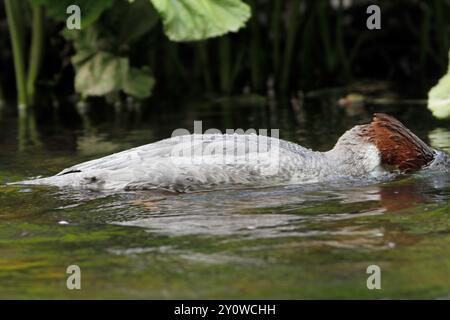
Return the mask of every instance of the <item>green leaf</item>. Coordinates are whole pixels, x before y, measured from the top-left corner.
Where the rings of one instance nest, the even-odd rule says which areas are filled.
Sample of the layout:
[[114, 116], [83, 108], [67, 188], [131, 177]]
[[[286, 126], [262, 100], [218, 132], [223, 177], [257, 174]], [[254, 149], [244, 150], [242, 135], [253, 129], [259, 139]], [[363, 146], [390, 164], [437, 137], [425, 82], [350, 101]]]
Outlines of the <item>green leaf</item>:
[[122, 80], [124, 76], [129, 70], [128, 58], [118, 58], [111, 54], [103, 52], [100, 52], [83, 64], [76, 70], [75, 83], [75, 90], [85, 96], [102, 96], [115, 91], [119, 91], [122, 86]]
[[447, 74], [443, 76], [435, 86], [429, 91], [428, 96], [428, 109], [432, 111], [433, 115], [437, 118], [441, 119], [450, 118], [450, 64]]
[[[146, 98], [150, 96], [155, 82], [149, 71], [130, 67], [128, 58], [118, 57], [112, 54], [105, 52], [98, 52], [91, 58], [86, 61], [74, 63], [76, 67], [75, 86], [76, 91], [85, 96], [103, 96], [115, 92], [122, 91], [134, 97], [141, 99]], [[78, 57], [74, 55], [74, 60]]]
[[66, 11], [70, 5], [76, 5], [80, 7], [81, 13], [81, 25], [83, 29], [88, 26], [97, 20], [104, 11], [111, 6], [114, 0], [31, 0], [33, 3], [43, 5], [46, 7], [48, 14], [57, 20], [65, 21], [69, 16]]
[[151, 5], [147, 0], [139, 0], [128, 5], [128, 9], [125, 15], [121, 17], [120, 25], [120, 29], [119, 33], [118, 38], [119, 43], [131, 43], [135, 41], [149, 31], [156, 25], [159, 20], [159, 16]]
[[229, 32], [235, 32], [245, 25], [246, 21], [251, 17], [251, 11], [249, 6], [240, 0], [150, 0], [163, 19], [164, 29], [167, 36], [174, 41], [190, 41], [201, 40], [212, 37], [220, 36]]
[[127, 74], [124, 80], [123, 87], [123, 91], [128, 94], [139, 99], [143, 99], [148, 97], [152, 94], [152, 90], [154, 86], [155, 82], [154, 78], [150, 76], [148, 72], [135, 68], [131, 68]]
[[[128, 56], [130, 52], [131, 44], [153, 28], [159, 17], [151, 4], [146, 0], [137, 0], [132, 3], [124, 1], [116, 1], [114, 7], [107, 11], [98, 22], [80, 30], [63, 30], [62, 34], [67, 40], [72, 41], [76, 52], [71, 60], [75, 70], [75, 90], [83, 96], [103, 96], [122, 91], [137, 98], [145, 98], [151, 95], [155, 81], [148, 70], [131, 67]], [[80, 5], [83, 16], [83, 1], [76, 1], [72, 3]], [[46, 0], [31, 0], [51, 4], [55, 1]], [[105, 5], [109, 0], [98, 0]]]

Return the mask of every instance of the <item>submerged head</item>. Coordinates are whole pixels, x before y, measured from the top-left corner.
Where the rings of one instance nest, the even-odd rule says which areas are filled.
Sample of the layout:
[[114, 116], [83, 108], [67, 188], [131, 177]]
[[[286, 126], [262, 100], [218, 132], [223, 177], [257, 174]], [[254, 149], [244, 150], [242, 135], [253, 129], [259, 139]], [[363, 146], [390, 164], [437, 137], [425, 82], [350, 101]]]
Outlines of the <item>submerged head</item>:
[[413, 172], [427, 167], [440, 168], [446, 168], [450, 163], [450, 158], [446, 153], [432, 149], [396, 119], [386, 114], [380, 113], [375, 113], [372, 122], [366, 125], [357, 126], [348, 131], [341, 137], [333, 150], [337, 151], [341, 154], [352, 154], [352, 158], [358, 155], [360, 159], [366, 159], [370, 156], [371, 160], [370, 165], [365, 171], [370, 171], [370, 168], [381, 167], [385, 170], [390, 171]]
[[381, 164], [386, 168], [392, 170], [398, 170], [404, 172], [411, 172], [419, 170], [429, 166], [437, 160], [448, 160], [448, 155], [442, 152], [434, 150], [426, 144], [399, 121], [393, 117], [382, 113], [375, 113], [372, 122], [362, 129], [362, 133], [367, 137], [368, 141], [374, 144], [377, 148], [379, 153]]

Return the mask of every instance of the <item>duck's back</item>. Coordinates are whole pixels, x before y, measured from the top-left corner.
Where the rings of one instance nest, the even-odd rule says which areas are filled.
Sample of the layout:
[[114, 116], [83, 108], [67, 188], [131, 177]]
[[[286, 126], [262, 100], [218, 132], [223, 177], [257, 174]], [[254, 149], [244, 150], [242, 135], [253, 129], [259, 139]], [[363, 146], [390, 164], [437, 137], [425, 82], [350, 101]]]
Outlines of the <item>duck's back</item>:
[[[318, 153], [289, 142], [275, 138], [260, 135], [244, 134], [215, 134], [213, 135], [190, 135], [174, 137], [114, 154], [98, 159], [79, 164], [66, 169], [52, 177], [28, 181], [26, 183], [55, 185], [61, 187], [68, 186], [82, 188], [115, 190], [120, 189], [130, 190], [139, 189], [165, 189], [179, 191], [199, 190], [232, 185], [270, 185], [287, 182], [294, 177], [298, 177], [300, 168], [306, 172], [311, 171], [309, 167], [319, 166], [315, 158]], [[305, 174], [305, 179], [311, 178]]]

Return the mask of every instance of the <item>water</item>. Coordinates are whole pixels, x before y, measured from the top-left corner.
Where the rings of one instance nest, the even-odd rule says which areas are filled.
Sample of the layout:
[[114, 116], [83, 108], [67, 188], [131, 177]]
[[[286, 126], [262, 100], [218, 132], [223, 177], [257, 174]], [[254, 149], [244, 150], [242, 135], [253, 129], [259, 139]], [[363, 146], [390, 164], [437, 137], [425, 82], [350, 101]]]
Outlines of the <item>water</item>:
[[[183, 194], [163, 192], [104, 193], [40, 187], [11, 187], [3, 183], [40, 175], [50, 175], [76, 163], [168, 137], [175, 128], [193, 129], [193, 120], [203, 120], [203, 128], [280, 128], [281, 137], [318, 150], [328, 150], [347, 128], [369, 121], [371, 111], [384, 111], [395, 115], [432, 146], [450, 152], [450, 131], [447, 123], [430, 120], [422, 106], [368, 106], [368, 111], [346, 112], [319, 103], [309, 104], [296, 116], [287, 108], [274, 114], [269, 107], [233, 101], [185, 103], [167, 108], [160, 107], [140, 117], [126, 113], [109, 120], [99, 111], [74, 123], [45, 119], [36, 130], [11, 116], [3, 116], [0, 125], [0, 298], [338, 298], [450, 298], [450, 174], [423, 173], [401, 176], [392, 181], [375, 184], [354, 184], [314, 185], [231, 190]], [[380, 266], [382, 273], [382, 290], [368, 290], [366, 268], [373, 264]], [[82, 276], [82, 290], [68, 290], [66, 268], [70, 265], [80, 265]]]

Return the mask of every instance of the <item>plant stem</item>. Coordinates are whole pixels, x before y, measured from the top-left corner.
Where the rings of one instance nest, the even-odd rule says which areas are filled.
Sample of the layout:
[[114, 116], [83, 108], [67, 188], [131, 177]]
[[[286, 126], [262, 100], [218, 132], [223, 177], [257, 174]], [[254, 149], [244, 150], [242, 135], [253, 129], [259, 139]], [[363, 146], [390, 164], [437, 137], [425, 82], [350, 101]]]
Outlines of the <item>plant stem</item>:
[[26, 150], [27, 142], [27, 115], [23, 112], [19, 111], [18, 120], [18, 134], [17, 138], [18, 142], [18, 150], [22, 152]]
[[273, 32], [273, 53], [274, 73], [276, 79], [277, 77], [279, 72], [280, 58], [280, 26], [282, 10], [282, 1], [280, 0], [275, 0], [275, 4], [273, 16], [273, 26], [272, 24]]
[[3, 107], [5, 102], [4, 98], [4, 94], [3, 89], [1, 82], [0, 83], [0, 111]]
[[325, 60], [327, 69], [327, 72], [331, 73], [334, 70], [336, 62], [336, 52], [332, 49], [331, 38], [329, 23], [329, 15], [328, 17], [329, 10], [328, 5], [325, 1], [320, 1], [316, 7], [315, 6], [316, 10], [318, 19], [319, 29], [323, 45], [324, 51]]
[[40, 139], [36, 124], [36, 119], [34, 115], [33, 110], [29, 110], [31, 111], [26, 113], [24, 112], [20, 112], [18, 118], [18, 147], [19, 151], [23, 152], [30, 148], [37, 147], [42, 147], [42, 142]]
[[429, 51], [430, 47], [430, 29], [431, 13], [429, 8], [428, 5], [423, 5], [422, 8], [423, 14], [420, 36], [420, 56], [419, 61], [420, 59], [421, 70], [426, 70], [426, 64], [427, 52]]
[[20, 11], [18, 7], [20, 1], [16, 0], [5, 0], [5, 4], [6, 12], [10, 35], [13, 54], [15, 71], [16, 81], [16, 87], [18, 98], [18, 107], [19, 111], [26, 110], [27, 106], [27, 100], [25, 67], [24, 63], [23, 44], [23, 40], [22, 26], [20, 26]]
[[29, 103], [33, 105], [35, 90], [35, 86], [36, 80], [38, 76], [41, 65], [43, 48], [44, 36], [44, 28], [43, 24], [44, 20], [44, 11], [42, 6], [38, 5], [32, 4], [32, 31], [31, 48], [29, 58], [27, 84], [27, 91]]
[[348, 56], [346, 52], [343, 34], [343, 0], [340, 0], [338, 10], [336, 22], [336, 36], [337, 40], [336, 47], [336, 52], [340, 59], [342, 67], [342, 72], [344, 76], [346, 81], [349, 81], [351, 74]]
[[203, 74], [203, 76], [206, 88], [209, 92], [213, 91], [214, 89], [213, 83], [210, 71], [209, 58], [208, 47], [206, 41], [201, 41], [203, 42], [198, 43], [197, 47], [200, 60], [200, 67]]
[[[261, 74], [261, 70], [264, 66], [261, 62], [261, 54], [264, 50], [261, 50], [260, 37], [260, 29], [258, 25], [257, 15], [255, 14], [250, 21], [251, 25], [250, 53], [251, 73], [253, 91], [260, 92], [262, 87]], [[252, 8], [252, 12], [257, 12], [255, 1], [254, 0], [250, 2]]]
[[220, 68], [220, 77], [221, 89], [223, 93], [229, 94], [232, 90], [231, 75], [231, 54], [230, 41], [229, 36], [225, 35], [219, 39], [220, 61], [221, 61]]
[[443, 66], [447, 66], [447, 55], [449, 47], [448, 39], [447, 24], [444, 15], [445, 11], [443, 7], [443, 2], [440, 0], [435, 0], [434, 3], [436, 26], [436, 34], [439, 51], [439, 61], [441, 61]]
[[290, 77], [291, 64], [297, 31], [299, 24], [299, 17], [300, 9], [299, 11], [300, 0], [294, 0], [291, 4], [291, 9], [289, 21], [289, 26], [287, 32], [287, 41], [285, 50], [284, 63], [282, 75], [281, 80], [281, 89], [284, 93], [288, 89]]
[[317, 29], [316, 24], [317, 16], [316, 12], [317, 2], [311, 2], [307, 7], [304, 14], [302, 16], [304, 25], [302, 29], [301, 41], [300, 46], [301, 48], [299, 56], [299, 73], [300, 77], [299, 82], [301, 87], [308, 84], [312, 81], [313, 67], [314, 62], [313, 61], [314, 50], [313, 48], [316, 41], [317, 33], [314, 31]]

